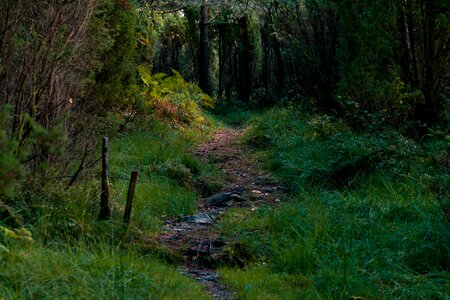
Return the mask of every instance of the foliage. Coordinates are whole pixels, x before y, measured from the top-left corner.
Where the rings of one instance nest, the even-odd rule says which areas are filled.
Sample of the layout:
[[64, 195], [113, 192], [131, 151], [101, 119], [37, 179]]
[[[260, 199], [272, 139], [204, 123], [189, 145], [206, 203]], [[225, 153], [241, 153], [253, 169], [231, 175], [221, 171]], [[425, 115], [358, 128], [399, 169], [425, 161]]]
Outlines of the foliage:
[[214, 107], [214, 100], [209, 96], [203, 93], [198, 86], [186, 82], [183, 78], [177, 71], [173, 70], [174, 75], [170, 76], [163, 73], [151, 74], [149, 69], [142, 65], [138, 67], [139, 74], [141, 79], [148, 89], [144, 91], [142, 96], [147, 100], [147, 105], [154, 110], [159, 118], [169, 120], [173, 125], [188, 126], [198, 126], [206, 128], [209, 124], [208, 120], [203, 116], [203, 112], [201, 108], [206, 108], [210, 109]]
[[429, 139], [425, 146], [425, 151], [426, 155], [422, 158], [423, 164], [423, 173], [421, 177], [423, 184], [428, 186], [435, 196], [441, 209], [446, 217], [447, 220], [450, 224], [450, 159], [449, 155], [450, 143], [450, 137], [447, 132], [438, 129], [432, 130], [430, 128]]
[[394, 51], [396, 41], [393, 33], [396, 28], [396, 15], [391, 1], [385, 1], [375, 2], [365, 1], [355, 4], [351, 1], [344, 1], [341, 5], [341, 19], [343, 30], [338, 54], [342, 73], [338, 91], [338, 98], [349, 121], [355, 127], [371, 125], [377, 128], [388, 125], [399, 127], [406, 123], [410, 109], [417, 103], [410, 103], [401, 98], [404, 91], [404, 82], [400, 79], [398, 68], [395, 62]]
[[[95, 86], [92, 97], [96, 97], [99, 107], [124, 108], [134, 105], [134, 101], [139, 101], [135, 92], [135, 76], [136, 60], [138, 60], [137, 45], [136, 41], [137, 37], [137, 21], [138, 17], [135, 7], [127, 0], [122, 1], [102, 1], [96, 8], [91, 30], [92, 37], [96, 43], [100, 43], [98, 47], [99, 56], [98, 59], [100, 63], [95, 76]], [[140, 31], [140, 45], [145, 40], [149, 33], [141, 29], [145, 36]], [[97, 113], [104, 114], [105, 110], [101, 110]]]
[[[175, 269], [155, 260], [156, 255], [143, 256], [143, 251], [155, 251], [148, 242], [140, 246], [136, 240], [146, 240], [160, 230], [164, 218], [194, 213], [199, 195], [213, 192], [220, 187], [220, 171], [193, 157], [190, 151], [194, 144], [207, 136], [207, 131], [196, 128], [180, 130], [161, 120], [150, 120], [143, 118], [133, 125], [131, 131], [111, 139], [110, 146], [111, 183], [113, 211], [111, 222], [97, 222], [97, 215], [100, 184], [97, 179], [84, 178], [68, 189], [63, 182], [54, 182], [50, 185], [29, 183], [32, 188], [17, 192], [9, 199], [9, 210], [20, 213], [24, 227], [11, 228], [0, 225], [0, 296], [6, 299], [14, 299], [18, 297], [49, 297], [102, 298], [107, 297], [166, 298], [179, 299], [188, 292], [194, 298], [209, 299], [195, 282], [179, 274]], [[129, 173], [135, 168], [139, 173], [130, 227], [127, 235], [123, 235], [121, 219], [127, 193]], [[0, 204], [1, 219], [6, 222], [3, 203]]]
[[[286, 107], [250, 119], [251, 112], [241, 111], [222, 118], [236, 125], [251, 124], [246, 140], [293, 195], [292, 201], [250, 211], [232, 209], [218, 229], [228, 238], [239, 242], [252, 259], [246, 270], [222, 269], [225, 281], [237, 290], [239, 298], [321, 298], [344, 299], [356, 294], [368, 298], [446, 298], [449, 263], [449, 169], [448, 104], [449, 100], [448, 1], [375, 1], [321, 0], [289, 1], [209, 1], [209, 36], [203, 36], [211, 47], [209, 65], [220, 110], [225, 114], [233, 107], [267, 107], [277, 103]], [[223, 179], [219, 170], [193, 157], [192, 146], [209, 135], [216, 123], [205, 111], [214, 109], [215, 101], [196, 86], [200, 53], [198, 20], [202, 1], [141, 1], [125, 0], [23, 1], [5, 0], [0, 2], [0, 227], [0, 298], [183, 298], [188, 290], [193, 298], [208, 298], [194, 283], [154, 260], [153, 247], [146, 242], [160, 229], [164, 219], [195, 213], [199, 196], [208, 196], [220, 189]], [[99, 190], [97, 139], [106, 133], [111, 137], [111, 195], [113, 211], [111, 221], [97, 222]], [[132, 221], [127, 234], [120, 230], [130, 171], [139, 170]], [[418, 138], [414, 143], [403, 134]], [[142, 255], [150, 250], [150, 260]]]
[[[142, 247], [133, 248], [131, 241], [153, 235], [160, 229], [164, 218], [193, 213], [200, 194], [209, 195], [221, 186], [221, 178], [218, 170], [194, 158], [190, 152], [193, 146], [208, 135], [215, 123], [201, 109], [213, 107], [214, 101], [175, 72], [173, 76], [150, 75], [151, 82], [146, 82], [143, 69], [139, 68], [143, 84], [139, 82], [138, 65], [151, 64], [157, 44], [155, 28], [148, 15], [136, 9], [132, 1], [124, 0], [82, 1], [72, 2], [30, 2], [2, 1], [0, 5], [3, 29], [0, 33], [0, 76], [5, 84], [0, 90], [0, 265], [0, 299], [52, 297], [56, 298], [179, 298], [188, 291], [195, 298], [208, 298], [197, 285], [154, 259], [144, 259]], [[99, 192], [96, 140], [106, 132], [111, 138], [110, 162], [112, 166], [111, 193], [113, 213], [110, 222], [97, 222]], [[129, 172], [135, 168], [140, 171], [134, 206], [134, 213], [128, 234], [124, 234], [121, 220], [128, 183]], [[128, 124], [132, 119], [139, 120], [138, 124]], [[134, 131], [126, 132], [126, 124]]]
[[15, 229], [10, 229], [1, 225], [0, 226], [0, 245], [1, 251], [2, 256], [7, 255], [11, 252], [7, 247], [20, 245], [18, 246], [31, 246], [34, 241], [30, 232], [30, 231], [25, 228]]
[[[30, 183], [45, 184], [57, 177], [64, 178], [74, 175], [79, 165], [82, 169], [91, 161], [98, 133], [107, 130], [107, 122], [103, 121], [119, 109], [132, 115], [139, 105], [138, 90], [136, 85], [135, 62], [140, 54], [136, 50], [137, 14], [135, 7], [128, 0], [120, 1], [110, 0], [94, 1], [88, 0], [59, 3], [50, 2], [40, 3], [33, 1], [26, 5], [21, 2], [7, 0], [0, 4], [1, 17], [5, 21], [0, 38], [0, 76], [5, 84], [0, 91], [1, 95], [0, 108], [2, 112], [10, 106], [11, 116], [2, 120], [1, 139], [5, 148], [2, 152], [1, 164], [6, 164], [2, 170], [9, 173], [11, 179], [18, 178], [20, 172], [28, 183], [21, 188], [34, 190]], [[144, 28], [140, 22], [139, 34], [150, 36], [151, 28]], [[2, 185], [0, 195], [11, 188]], [[2, 173], [2, 181], [8, 181]]]
[[[426, 126], [446, 123], [445, 102], [448, 97], [448, 69], [449, 55], [445, 48], [448, 43], [448, 14], [450, 7], [446, 1], [424, 1], [420, 0], [398, 1], [332, 1], [316, 0], [294, 1], [251, 1], [240, 2], [214, 1], [208, 3], [214, 13], [209, 15], [210, 72], [215, 93], [220, 101], [218, 106], [223, 110], [230, 110], [239, 105], [258, 108], [293, 102], [307, 106], [311, 111], [337, 115], [345, 120], [353, 129], [374, 131], [390, 127], [417, 138], [426, 133]], [[199, 19], [201, 1], [188, 1], [183, 9], [183, 4], [163, 2], [150, 3], [161, 29], [157, 38], [160, 44], [159, 56], [154, 62], [158, 72], [174, 68], [194, 83], [197, 79], [199, 58], [199, 29], [195, 21]], [[167, 14], [159, 13], [169, 8], [176, 12]]]
[[[221, 176], [218, 170], [193, 157], [190, 150], [196, 142], [207, 136], [207, 131], [179, 130], [159, 120], [148, 121], [142, 120], [142, 124], [134, 125], [140, 128], [112, 139], [110, 149], [110, 170], [114, 223], [99, 226], [96, 222], [100, 189], [97, 173], [92, 174], [94, 178], [86, 177], [68, 189], [66, 183], [54, 178], [50, 181], [42, 181], [42, 174], [27, 179], [25, 188], [12, 194], [5, 203], [13, 218], [18, 211], [23, 219], [20, 223], [30, 226], [36, 238], [42, 242], [90, 240], [97, 236], [100, 240], [109, 238], [107, 234], [110, 226], [116, 226], [115, 222], [121, 220], [121, 212], [124, 208], [130, 172], [134, 170], [139, 170], [139, 178], [135, 198], [132, 225], [140, 232], [154, 233], [160, 228], [162, 218], [194, 213], [199, 194], [209, 195], [221, 187]], [[2, 218], [4, 218], [2, 205]]]

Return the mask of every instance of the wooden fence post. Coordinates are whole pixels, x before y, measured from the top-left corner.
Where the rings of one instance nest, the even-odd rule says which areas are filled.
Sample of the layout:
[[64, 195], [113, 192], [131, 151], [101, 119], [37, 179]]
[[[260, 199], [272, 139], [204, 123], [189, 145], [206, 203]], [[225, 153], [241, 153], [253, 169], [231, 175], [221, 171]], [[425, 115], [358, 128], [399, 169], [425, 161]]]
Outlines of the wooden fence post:
[[110, 218], [111, 212], [109, 200], [109, 192], [108, 169], [108, 136], [103, 137], [102, 156], [102, 187], [100, 207], [99, 218], [101, 220], [107, 220]]
[[127, 200], [124, 214], [123, 219], [124, 225], [128, 226], [130, 219], [131, 214], [132, 206], [137, 179], [138, 173], [137, 171], [132, 171], [131, 175], [129, 188], [128, 191]]

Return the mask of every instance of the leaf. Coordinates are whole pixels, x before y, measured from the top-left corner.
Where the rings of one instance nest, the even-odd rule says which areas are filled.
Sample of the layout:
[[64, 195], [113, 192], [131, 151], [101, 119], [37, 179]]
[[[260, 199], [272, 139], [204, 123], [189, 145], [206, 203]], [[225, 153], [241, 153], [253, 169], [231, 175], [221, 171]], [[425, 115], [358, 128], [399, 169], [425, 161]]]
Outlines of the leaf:
[[143, 65], [139, 65], [137, 68], [137, 70], [139, 74], [141, 79], [147, 87], [148, 86], [152, 86], [153, 82], [151, 73], [147, 66]]
[[10, 252], [8, 248], [2, 244], [0, 244], [0, 253], [8, 253]]

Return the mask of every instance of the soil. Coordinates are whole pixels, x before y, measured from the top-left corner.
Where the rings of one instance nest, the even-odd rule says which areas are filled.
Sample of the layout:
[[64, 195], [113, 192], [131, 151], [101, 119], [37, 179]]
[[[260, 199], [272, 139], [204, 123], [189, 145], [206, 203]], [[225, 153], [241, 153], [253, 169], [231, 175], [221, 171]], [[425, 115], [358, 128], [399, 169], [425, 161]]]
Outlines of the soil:
[[215, 268], [218, 264], [222, 264], [227, 261], [227, 255], [224, 250], [227, 245], [226, 241], [221, 240], [217, 233], [213, 231], [214, 225], [230, 207], [244, 207], [248, 209], [254, 209], [263, 204], [278, 202], [283, 198], [283, 188], [272, 180], [270, 175], [262, 169], [261, 165], [251, 154], [251, 149], [239, 142], [243, 134], [243, 129], [226, 128], [217, 132], [211, 140], [202, 144], [195, 150], [195, 154], [202, 159], [219, 166], [223, 171], [226, 177], [225, 187], [219, 192], [226, 196], [233, 195], [233, 197], [224, 197], [226, 201], [213, 205], [208, 204], [208, 198], [200, 199], [198, 206], [198, 214], [194, 216], [188, 216], [173, 220], [166, 221], [165, 229], [157, 239], [160, 245], [173, 252], [181, 253], [184, 259], [183, 273], [192, 277], [200, 282], [214, 299], [235, 299], [233, 292], [220, 282], [220, 278]]

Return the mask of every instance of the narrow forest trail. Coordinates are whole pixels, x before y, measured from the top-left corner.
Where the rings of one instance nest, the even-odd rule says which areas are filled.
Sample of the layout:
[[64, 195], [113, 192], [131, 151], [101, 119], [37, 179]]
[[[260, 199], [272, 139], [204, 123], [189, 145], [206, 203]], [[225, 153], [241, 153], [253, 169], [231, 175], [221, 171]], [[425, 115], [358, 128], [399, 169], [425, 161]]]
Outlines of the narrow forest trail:
[[226, 175], [225, 187], [218, 193], [207, 198], [200, 199], [198, 207], [198, 214], [191, 216], [186, 216], [166, 222], [165, 230], [158, 238], [158, 242], [164, 247], [171, 251], [181, 253], [184, 258], [183, 272], [199, 281], [214, 299], [234, 299], [233, 293], [226, 288], [221, 282], [215, 267], [218, 264], [227, 262], [226, 248], [234, 245], [227, 245], [226, 241], [221, 240], [214, 228], [215, 224], [220, 221], [220, 217], [231, 207], [242, 207], [246, 209], [254, 209], [261, 205], [280, 201], [283, 196], [283, 188], [271, 180], [271, 176], [263, 170], [261, 164], [252, 157], [248, 146], [239, 142], [244, 132], [243, 129], [224, 128], [218, 131], [212, 139], [200, 145], [195, 151], [196, 156], [220, 167]]

